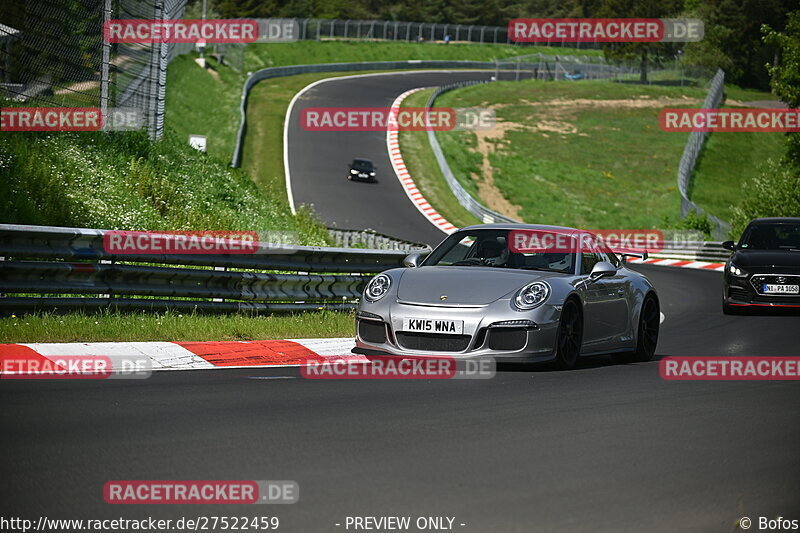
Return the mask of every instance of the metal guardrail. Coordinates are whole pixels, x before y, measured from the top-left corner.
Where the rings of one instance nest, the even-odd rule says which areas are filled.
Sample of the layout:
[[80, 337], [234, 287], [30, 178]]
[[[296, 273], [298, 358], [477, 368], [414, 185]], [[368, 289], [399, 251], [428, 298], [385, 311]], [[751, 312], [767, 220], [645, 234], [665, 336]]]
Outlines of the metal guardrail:
[[352, 230], [333, 228], [328, 228], [328, 234], [336, 245], [345, 248], [363, 248], [385, 250], [422, 251], [427, 252], [431, 251], [430, 245], [399, 239], [370, 230]]
[[664, 241], [662, 249], [649, 253], [649, 257], [664, 259], [674, 259], [696, 261], [718, 262], [723, 263], [730, 257], [731, 251], [724, 249], [721, 242], [701, 241]]
[[[516, 223], [520, 222], [490, 209], [479, 202], [462, 186], [454, 175], [448, 164], [434, 131], [429, 129], [427, 133], [429, 143], [442, 173], [453, 194], [464, 208], [484, 223]], [[459, 88], [471, 86], [489, 82], [481, 80], [455, 83], [437, 88], [427, 102], [427, 107], [432, 108], [436, 98], [445, 92]]]
[[[707, 137], [708, 132], [694, 131], [689, 134], [679, 165], [677, 181], [681, 199], [681, 213], [684, 218], [691, 211], [706, 215], [714, 226], [712, 230], [712, 237], [722, 239], [726, 238], [731, 228], [730, 224], [706, 212], [690, 199], [688, 191], [697, 160]], [[714, 108], [718, 107], [723, 97], [724, 83], [724, 71], [718, 69], [711, 82], [710, 87], [702, 107], [704, 109]]]
[[[133, 309], [193, 309], [211, 311], [232, 311], [241, 310], [279, 312], [331, 307], [338, 309], [353, 308], [371, 275], [401, 265], [407, 251], [282, 245], [260, 243], [253, 254], [129, 254], [109, 253], [102, 244], [105, 230], [0, 224], [0, 311], [12, 312], [33, 309], [64, 309], [110, 307]], [[106, 295], [98, 298], [62, 297], [72, 294]], [[132, 296], [156, 298], [125, 298]], [[227, 302], [221, 299], [240, 300]]]

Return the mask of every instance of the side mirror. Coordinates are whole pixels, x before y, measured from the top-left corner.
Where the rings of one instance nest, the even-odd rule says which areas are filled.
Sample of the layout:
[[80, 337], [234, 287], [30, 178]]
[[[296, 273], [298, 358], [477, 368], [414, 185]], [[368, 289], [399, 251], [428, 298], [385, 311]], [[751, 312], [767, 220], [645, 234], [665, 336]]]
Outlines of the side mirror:
[[421, 254], [417, 253], [413, 253], [406, 256], [403, 261], [403, 265], [408, 268], [414, 268], [418, 267], [421, 259]]
[[735, 249], [735, 245], [734, 241], [730, 240], [726, 241], [725, 241], [721, 244], [723, 248], [727, 250], [734, 251]]
[[601, 261], [595, 264], [589, 276], [589, 280], [596, 281], [606, 277], [610, 277], [616, 274], [617, 270], [615, 266], [607, 261]]

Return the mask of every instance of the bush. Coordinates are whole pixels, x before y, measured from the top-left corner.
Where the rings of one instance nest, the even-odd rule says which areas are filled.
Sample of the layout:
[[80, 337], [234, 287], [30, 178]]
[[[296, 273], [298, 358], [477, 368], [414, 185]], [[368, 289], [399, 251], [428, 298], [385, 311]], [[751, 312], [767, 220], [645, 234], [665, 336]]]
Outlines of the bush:
[[786, 161], [779, 162], [770, 159], [759, 174], [745, 182], [743, 188], [745, 195], [741, 204], [733, 209], [734, 216], [732, 222], [731, 237], [737, 239], [751, 219], [763, 217], [800, 217], [800, 169], [791, 165]]
[[713, 225], [705, 213], [701, 214], [694, 211], [689, 211], [686, 217], [677, 222], [674, 226], [675, 229], [684, 230], [695, 230], [703, 233], [707, 239], [711, 239], [711, 233], [714, 226]]

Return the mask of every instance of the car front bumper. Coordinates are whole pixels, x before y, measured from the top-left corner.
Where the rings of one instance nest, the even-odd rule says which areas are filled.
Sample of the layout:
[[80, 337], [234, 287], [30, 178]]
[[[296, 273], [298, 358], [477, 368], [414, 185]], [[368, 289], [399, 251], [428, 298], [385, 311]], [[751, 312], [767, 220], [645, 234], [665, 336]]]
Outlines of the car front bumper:
[[[738, 307], [763, 307], [786, 308], [800, 308], [800, 295], [790, 295], [764, 294], [756, 290], [756, 286], [760, 285], [761, 280], [770, 282], [775, 275], [767, 273], [758, 273], [743, 277], [737, 277], [725, 272], [725, 283], [723, 300], [725, 304]], [[791, 275], [785, 277], [800, 279], [800, 275]]]
[[[514, 312], [506, 299], [487, 306], [463, 307], [423, 306], [394, 302], [377, 312], [369, 306], [361, 306], [356, 319], [357, 327], [356, 346], [358, 352], [415, 357], [439, 357], [446, 356], [458, 359], [490, 357], [500, 361], [545, 361], [553, 359], [561, 307], [547, 305], [530, 312]], [[403, 331], [403, 318], [421, 318], [464, 321], [462, 335], [411, 332]]]

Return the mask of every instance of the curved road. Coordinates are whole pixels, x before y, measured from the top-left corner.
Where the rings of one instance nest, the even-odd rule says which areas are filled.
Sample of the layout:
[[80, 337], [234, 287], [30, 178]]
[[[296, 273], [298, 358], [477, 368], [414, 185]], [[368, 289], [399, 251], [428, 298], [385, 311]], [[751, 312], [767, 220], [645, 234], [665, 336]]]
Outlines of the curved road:
[[[595, 358], [573, 372], [558, 372], [547, 366], [530, 369], [502, 366], [495, 379], [482, 381], [322, 381], [302, 379], [295, 369], [222, 370], [157, 373], [146, 381], [0, 382], [1, 517], [118, 518], [275, 515], [281, 518], [281, 532], [343, 532], [346, 515], [454, 516], [456, 532], [602, 531], [731, 531], [741, 515], [800, 518], [800, 388], [797, 382], [664, 382], [658, 375], [658, 362], [615, 366], [606, 358]], [[720, 313], [720, 273], [640, 266], [658, 288], [666, 317], [657, 355], [799, 355], [796, 316], [727, 317]], [[102, 502], [102, 486], [108, 479], [293, 479], [301, 485], [300, 503], [288, 506], [109, 506]], [[390, 207], [372, 213], [386, 224], [376, 229], [423, 240], [428, 239], [409, 220], [416, 211], [401, 192], [377, 197]], [[361, 213], [328, 201], [316, 207], [343, 227]], [[383, 92], [387, 99], [412, 86], [430, 84], [385, 78], [383, 90], [367, 77], [374, 94]], [[324, 160], [330, 153], [307, 152], [306, 158]], [[371, 134], [348, 141], [361, 145]]]
[[[370, 229], [397, 237], [436, 245], [446, 236], [420, 213], [407, 197], [392, 168], [386, 147], [386, 132], [324, 132], [303, 130], [300, 123], [300, 114], [305, 107], [389, 107], [398, 95], [411, 88], [434, 86], [460, 81], [488, 79], [495, 73], [485, 71], [432, 71], [372, 75], [334, 79], [311, 88], [296, 101], [288, 121], [288, 161], [295, 205], [310, 204], [325, 222], [346, 229]], [[349, 162], [358, 157], [371, 159], [378, 167], [378, 183], [351, 182], [346, 179]]]

